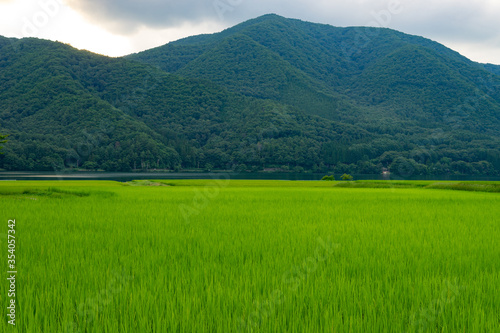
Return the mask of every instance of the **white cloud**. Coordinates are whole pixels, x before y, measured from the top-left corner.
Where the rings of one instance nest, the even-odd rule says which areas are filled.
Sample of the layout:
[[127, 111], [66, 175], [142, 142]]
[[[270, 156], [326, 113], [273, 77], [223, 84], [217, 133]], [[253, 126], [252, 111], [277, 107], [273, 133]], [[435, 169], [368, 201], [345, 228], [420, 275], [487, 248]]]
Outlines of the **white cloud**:
[[118, 0], [65, 0], [69, 6], [80, 12], [92, 23], [104, 26], [111, 31], [118, 34], [133, 35], [143, 26], [161, 29], [181, 26], [187, 22], [194, 23], [198, 23], [201, 21], [214, 20], [216, 14], [211, 1], [189, 0], [177, 1], [179, 0]]
[[81, 49], [88, 49], [94, 52], [109, 55], [122, 55], [131, 50], [130, 42], [127, 38], [114, 35], [103, 28], [96, 25], [92, 25], [85, 21], [79, 13], [59, 2], [55, 0], [43, 0], [39, 1], [29, 0], [22, 1], [12, 1], [9, 3], [0, 2], [0, 34], [9, 37], [23, 38], [24, 37], [34, 37], [64, 42]]
[[224, 27], [216, 22], [206, 21], [208, 22], [201, 22], [198, 24], [184, 23], [178, 27], [166, 28], [156, 28], [156, 29], [144, 26], [136, 30], [132, 36], [131, 41], [132, 50], [127, 54], [148, 49], [162, 45], [166, 43], [166, 41], [172, 41], [202, 33], [214, 33], [222, 30]]

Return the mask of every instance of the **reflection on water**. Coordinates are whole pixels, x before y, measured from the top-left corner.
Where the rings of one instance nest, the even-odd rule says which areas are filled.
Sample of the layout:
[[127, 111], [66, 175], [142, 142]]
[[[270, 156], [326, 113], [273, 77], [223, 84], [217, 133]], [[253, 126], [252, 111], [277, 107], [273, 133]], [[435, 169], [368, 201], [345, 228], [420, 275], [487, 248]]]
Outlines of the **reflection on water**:
[[[207, 173], [168, 173], [152, 172], [148, 173], [144, 172], [132, 173], [104, 172], [71, 172], [66, 173], [20, 172], [0, 172], [0, 180], [102, 180], [127, 181], [145, 179], [211, 179], [223, 175], [227, 178], [232, 179], [281, 180], [320, 180], [325, 174], [303, 173], [268, 173], [264, 172], [252, 173], [243, 172], [243, 173], [230, 172], [226, 173], [221, 172]], [[500, 181], [500, 177], [450, 176], [422, 176], [403, 178], [392, 176], [390, 178], [396, 180], [452, 180], [465, 181], [469, 180]], [[355, 180], [382, 180], [389, 177], [381, 175], [353, 175]], [[340, 178], [340, 175], [336, 175], [336, 179]]]

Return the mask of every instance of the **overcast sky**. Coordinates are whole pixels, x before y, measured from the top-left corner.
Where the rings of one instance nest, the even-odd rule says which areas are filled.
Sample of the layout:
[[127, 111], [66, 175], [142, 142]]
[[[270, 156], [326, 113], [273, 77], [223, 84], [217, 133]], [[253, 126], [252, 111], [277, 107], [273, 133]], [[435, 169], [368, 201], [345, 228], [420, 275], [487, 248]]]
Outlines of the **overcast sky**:
[[275, 13], [282, 16], [338, 26], [367, 26], [386, 27], [435, 40], [459, 52], [474, 61], [500, 64], [500, 0], [284, 0], [4, 0], [0, 0], [0, 35], [8, 37], [36, 37], [65, 42], [75, 47], [111, 56], [121, 56], [161, 45], [180, 38], [203, 33], [217, 32], [241, 22], [268, 13]]

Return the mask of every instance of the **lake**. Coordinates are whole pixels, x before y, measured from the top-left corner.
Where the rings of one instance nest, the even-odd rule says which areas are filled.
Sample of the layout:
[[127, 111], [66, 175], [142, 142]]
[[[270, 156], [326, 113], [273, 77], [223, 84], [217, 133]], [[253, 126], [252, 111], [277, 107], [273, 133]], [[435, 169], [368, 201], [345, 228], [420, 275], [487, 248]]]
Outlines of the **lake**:
[[[206, 179], [219, 178], [223, 177], [229, 179], [284, 180], [319, 180], [326, 174], [322, 173], [282, 173], [260, 172], [252, 173], [244, 172], [240, 173], [234, 172], [218, 172], [208, 173], [186, 172], [132, 172], [128, 173], [110, 172], [60, 172], [56, 173], [52, 172], [0, 172], [0, 180], [102, 180], [127, 181], [145, 179]], [[397, 180], [440, 180], [463, 181], [500, 181], [500, 177], [441, 175], [443, 176], [417, 176], [404, 178], [393, 175], [386, 177], [380, 174], [374, 175], [358, 175], [354, 174], [354, 180], [382, 180], [386, 179]], [[337, 180], [341, 175], [335, 175]]]

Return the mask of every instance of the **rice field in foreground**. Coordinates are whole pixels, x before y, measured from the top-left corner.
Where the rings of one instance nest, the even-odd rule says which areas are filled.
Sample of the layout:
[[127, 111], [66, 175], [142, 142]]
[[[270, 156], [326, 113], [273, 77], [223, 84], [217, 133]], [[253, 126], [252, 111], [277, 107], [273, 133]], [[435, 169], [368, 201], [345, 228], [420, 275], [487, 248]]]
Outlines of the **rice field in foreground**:
[[0, 240], [3, 275], [7, 276], [7, 246], [8, 220], [16, 219], [16, 327], [7, 324], [8, 282], [4, 277], [0, 283], [2, 314], [1, 332], [478, 332], [500, 332], [500, 193], [479, 191], [483, 185], [496, 187], [499, 183], [488, 182], [469, 191], [456, 191], [437, 187], [461, 189], [456, 184], [411, 182], [369, 186], [363, 183], [263, 181], [241, 181], [221, 179], [209, 181], [139, 181], [127, 183], [86, 181], [46, 182], [0, 182]]

